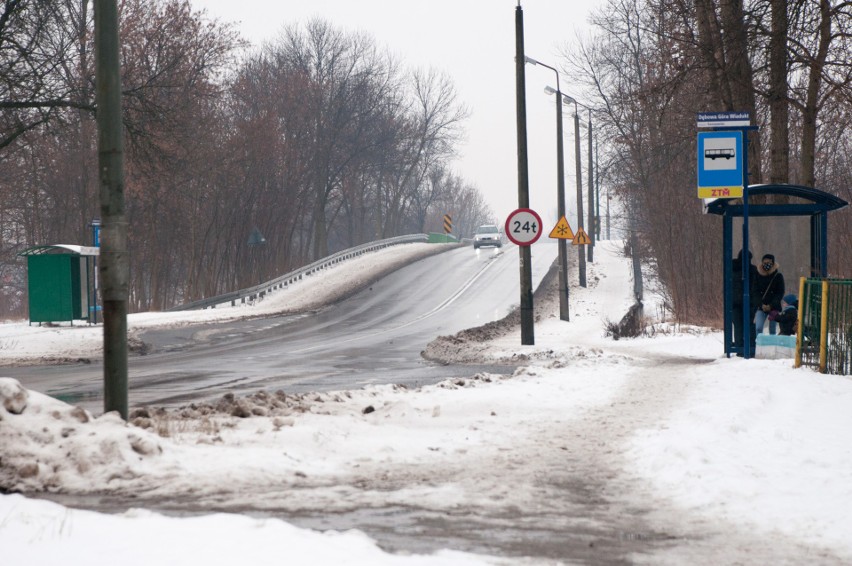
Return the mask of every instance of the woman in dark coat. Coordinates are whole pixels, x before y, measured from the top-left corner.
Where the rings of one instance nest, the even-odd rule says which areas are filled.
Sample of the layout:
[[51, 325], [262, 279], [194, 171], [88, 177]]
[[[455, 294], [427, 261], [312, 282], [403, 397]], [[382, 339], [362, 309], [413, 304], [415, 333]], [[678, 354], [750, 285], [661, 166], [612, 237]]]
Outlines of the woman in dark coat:
[[[756, 334], [762, 334], [766, 320], [769, 319], [769, 334], [776, 334], [776, 323], [773, 316], [781, 311], [781, 300], [785, 292], [784, 278], [779, 269], [773, 254], [765, 254], [757, 268], [757, 276], [754, 283], [752, 300], [759, 305], [754, 318]], [[770, 316], [772, 310], [776, 312]]]

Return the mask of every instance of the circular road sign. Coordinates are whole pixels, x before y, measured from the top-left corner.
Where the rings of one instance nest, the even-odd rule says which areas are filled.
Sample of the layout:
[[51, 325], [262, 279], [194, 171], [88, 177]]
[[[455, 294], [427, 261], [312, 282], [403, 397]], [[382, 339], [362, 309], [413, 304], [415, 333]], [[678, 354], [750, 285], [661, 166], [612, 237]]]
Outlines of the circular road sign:
[[505, 225], [505, 232], [508, 238], [514, 243], [520, 246], [529, 246], [536, 242], [541, 235], [542, 227], [542, 222], [540, 217], [534, 210], [526, 208], [519, 208], [508, 215]]

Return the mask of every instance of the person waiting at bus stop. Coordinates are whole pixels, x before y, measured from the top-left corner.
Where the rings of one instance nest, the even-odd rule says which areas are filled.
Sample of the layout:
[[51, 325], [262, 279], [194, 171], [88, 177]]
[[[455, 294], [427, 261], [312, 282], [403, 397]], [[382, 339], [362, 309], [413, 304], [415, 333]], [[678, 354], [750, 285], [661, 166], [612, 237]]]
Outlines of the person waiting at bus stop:
[[[736, 258], [732, 260], [732, 320], [734, 332], [734, 344], [740, 348], [744, 348], [743, 315], [743, 250], [740, 250]], [[748, 251], [748, 262], [751, 302], [754, 305], [755, 299], [753, 291], [755, 281], [757, 277], [757, 270], [752, 261], [753, 255], [751, 251]], [[754, 310], [750, 305], [748, 311], [749, 321], [754, 321]], [[750, 334], [750, 343], [754, 346], [755, 339], [752, 331]], [[750, 324], [747, 328], [750, 330], [753, 328]], [[740, 350], [739, 356], [742, 356], [743, 350]]]
[[756, 335], [763, 333], [765, 324], [769, 320], [769, 334], [776, 334], [776, 324], [775, 317], [781, 310], [781, 300], [785, 292], [784, 278], [780, 271], [774, 255], [766, 253], [757, 267], [757, 274], [753, 288], [753, 299], [758, 306], [756, 310], [754, 319]]
[[782, 309], [776, 317], [776, 321], [779, 326], [779, 334], [791, 336], [797, 334], [798, 310], [798, 302], [795, 294], [788, 294], [783, 297], [781, 301]]

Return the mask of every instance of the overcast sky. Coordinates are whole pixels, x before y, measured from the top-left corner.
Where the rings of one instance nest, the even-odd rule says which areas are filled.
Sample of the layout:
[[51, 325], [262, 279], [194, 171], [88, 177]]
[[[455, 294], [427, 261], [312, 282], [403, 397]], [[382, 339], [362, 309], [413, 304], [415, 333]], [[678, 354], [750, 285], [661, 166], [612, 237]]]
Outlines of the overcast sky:
[[[515, 75], [515, 23], [516, 0], [435, 0], [403, 3], [393, 0], [314, 0], [307, 2], [252, 0], [191, 0], [193, 5], [224, 21], [237, 22], [243, 35], [255, 44], [274, 39], [284, 25], [318, 16], [344, 29], [368, 33], [411, 68], [434, 68], [445, 71], [453, 78], [461, 100], [471, 109], [471, 116], [466, 124], [467, 138], [455, 171], [479, 188], [502, 224], [509, 212], [518, 207]], [[554, 73], [546, 68], [526, 65], [528, 138], [530, 182], [530, 206], [542, 215], [545, 224], [556, 224], [556, 121], [553, 97], [544, 93], [544, 86], [555, 86]], [[525, 0], [522, 5], [524, 16], [525, 54], [553, 67], [561, 67], [560, 49], [576, 42], [576, 36], [588, 33], [587, 17], [592, 10], [605, 4], [604, 0]], [[576, 201], [572, 112], [564, 113], [567, 205], [572, 228]], [[561, 88], [566, 94], [578, 96], [564, 81]], [[586, 162], [584, 141], [582, 161]], [[588, 189], [584, 178], [584, 195]]]

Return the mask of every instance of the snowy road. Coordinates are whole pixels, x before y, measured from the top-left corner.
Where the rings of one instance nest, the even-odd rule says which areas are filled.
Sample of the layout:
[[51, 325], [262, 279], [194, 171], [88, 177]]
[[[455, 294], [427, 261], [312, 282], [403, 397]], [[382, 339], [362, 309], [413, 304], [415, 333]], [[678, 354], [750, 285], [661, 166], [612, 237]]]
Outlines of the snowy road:
[[[463, 247], [419, 260], [377, 281], [342, 302], [306, 313], [169, 328], [154, 328], [136, 334], [149, 354], [129, 358], [129, 394], [131, 407], [145, 405], [167, 406], [216, 399], [227, 393], [242, 395], [261, 390], [297, 393], [359, 388], [371, 384], [391, 383], [412, 386], [438, 382], [450, 375], [468, 377], [480, 371], [512, 371], [485, 365], [460, 366], [454, 371], [425, 361], [419, 354], [433, 338], [503, 318], [520, 301], [517, 247], [509, 246], [505, 249]], [[19, 379], [25, 386], [35, 388], [96, 413], [102, 409], [102, 366], [98, 359], [72, 365], [7, 368], [5, 375]], [[536, 247], [533, 265], [534, 285], [539, 283], [557, 255], [555, 244]]]

